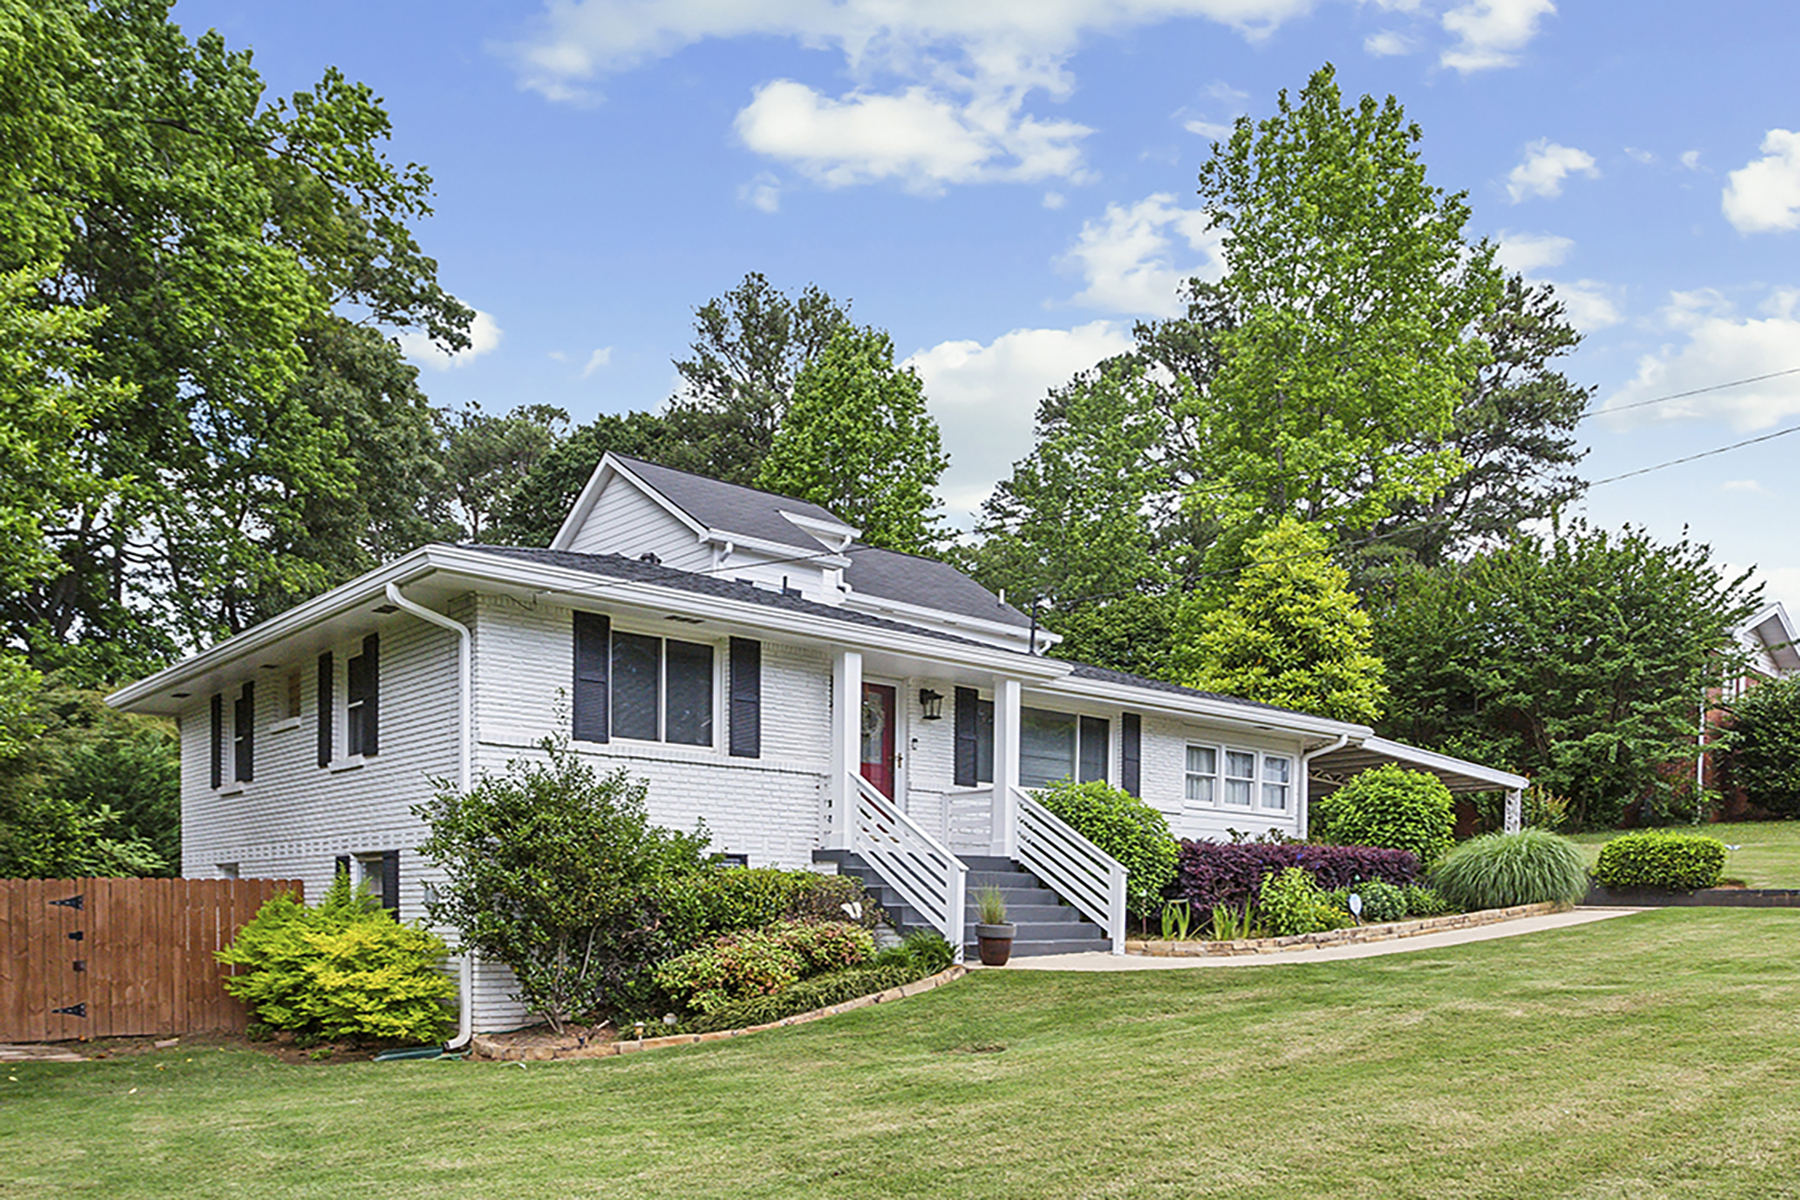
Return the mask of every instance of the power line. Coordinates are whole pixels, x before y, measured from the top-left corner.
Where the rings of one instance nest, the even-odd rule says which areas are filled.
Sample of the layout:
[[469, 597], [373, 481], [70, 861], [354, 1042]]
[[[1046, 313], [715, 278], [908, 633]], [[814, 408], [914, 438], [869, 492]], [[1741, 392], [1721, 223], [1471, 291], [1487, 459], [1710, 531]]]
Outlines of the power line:
[[1800, 431], [1800, 425], [1794, 425], [1774, 432], [1694, 454], [1670, 460], [1589, 483], [1588, 487], [1595, 487], [1724, 453], [1729, 451], [1764, 442]]
[[1712, 392], [1794, 374], [1800, 374], [1800, 366], [1753, 377], [1711, 385], [1677, 393], [1597, 410], [1584, 414], [1582, 419], [1606, 415]]

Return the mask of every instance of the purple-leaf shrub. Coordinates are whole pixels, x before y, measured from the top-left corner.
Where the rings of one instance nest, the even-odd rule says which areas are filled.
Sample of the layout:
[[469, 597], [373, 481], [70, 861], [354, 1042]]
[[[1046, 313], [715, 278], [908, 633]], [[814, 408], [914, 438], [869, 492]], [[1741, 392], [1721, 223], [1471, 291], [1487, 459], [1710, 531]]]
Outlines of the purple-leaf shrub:
[[1352, 846], [1331, 846], [1294, 842], [1279, 844], [1257, 843], [1226, 844], [1184, 840], [1180, 846], [1176, 878], [1165, 891], [1166, 898], [1186, 901], [1197, 920], [1206, 920], [1216, 905], [1238, 908], [1256, 897], [1264, 877], [1297, 866], [1309, 872], [1321, 890], [1331, 891], [1373, 878], [1402, 887], [1416, 881], [1420, 862], [1411, 851]]

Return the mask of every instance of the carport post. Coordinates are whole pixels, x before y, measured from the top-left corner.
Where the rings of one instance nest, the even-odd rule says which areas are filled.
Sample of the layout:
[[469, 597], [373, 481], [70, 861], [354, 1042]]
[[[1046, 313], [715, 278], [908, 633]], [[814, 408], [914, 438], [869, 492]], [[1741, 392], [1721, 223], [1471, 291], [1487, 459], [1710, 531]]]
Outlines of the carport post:
[[1522, 828], [1522, 791], [1518, 789], [1510, 789], [1506, 794], [1504, 825], [1505, 832], [1510, 834], [1520, 832]]

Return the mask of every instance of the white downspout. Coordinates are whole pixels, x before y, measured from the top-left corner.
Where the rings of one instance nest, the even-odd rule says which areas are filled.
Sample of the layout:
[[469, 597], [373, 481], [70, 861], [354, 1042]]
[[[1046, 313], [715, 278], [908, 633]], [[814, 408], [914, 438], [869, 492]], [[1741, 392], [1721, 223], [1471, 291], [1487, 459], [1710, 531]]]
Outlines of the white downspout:
[[[471, 632], [467, 626], [423, 606], [404, 596], [396, 583], [388, 582], [385, 590], [389, 601], [403, 611], [429, 623], [458, 634], [459, 748], [458, 785], [465, 794], [471, 785], [472, 732]], [[459, 1019], [457, 1036], [445, 1046], [445, 1050], [455, 1050], [467, 1045], [472, 1037], [473, 952], [465, 949], [461, 957], [459, 976]]]
[[1310, 764], [1317, 755], [1333, 753], [1348, 744], [1351, 735], [1345, 734], [1339, 736], [1333, 744], [1319, 746], [1301, 753], [1299, 779], [1301, 786], [1297, 816], [1297, 836], [1303, 840], [1307, 838], [1310, 815]]

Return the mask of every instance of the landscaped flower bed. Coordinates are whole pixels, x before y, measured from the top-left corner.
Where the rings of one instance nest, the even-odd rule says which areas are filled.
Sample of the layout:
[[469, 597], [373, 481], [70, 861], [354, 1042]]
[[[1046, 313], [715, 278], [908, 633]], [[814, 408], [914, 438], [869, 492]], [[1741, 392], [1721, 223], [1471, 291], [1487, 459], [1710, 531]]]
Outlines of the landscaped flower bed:
[[1222, 940], [1189, 940], [1127, 939], [1127, 953], [1159, 957], [1192, 957], [1249, 955], [1405, 938], [1563, 911], [1566, 907], [1551, 902], [1374, 924], [1369, 924], [1289, 936]]

